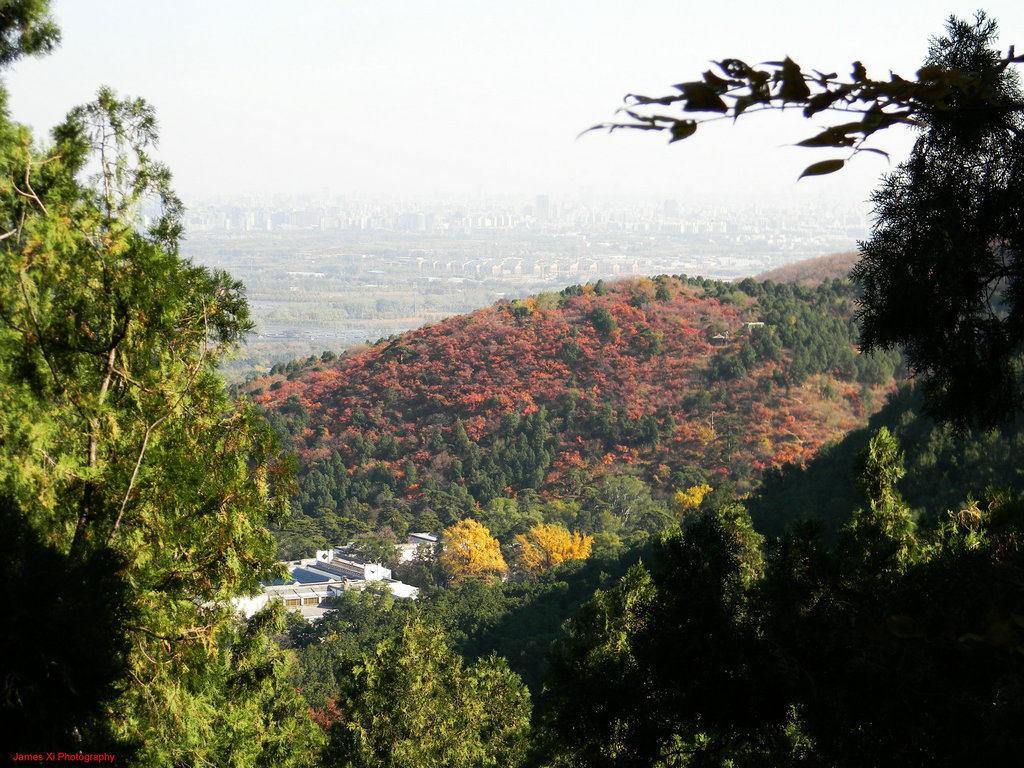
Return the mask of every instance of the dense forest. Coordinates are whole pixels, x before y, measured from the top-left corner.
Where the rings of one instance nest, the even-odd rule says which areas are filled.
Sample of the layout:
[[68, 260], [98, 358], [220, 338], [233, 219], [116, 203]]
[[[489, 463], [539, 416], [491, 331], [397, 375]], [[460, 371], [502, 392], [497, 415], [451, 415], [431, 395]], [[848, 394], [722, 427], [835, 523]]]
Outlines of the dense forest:
[[905, 452], [906, 476], [899, 482], [899, 488], [911, 511], [922, 524], [929, 527], [935, 525], [935, 512], [955, 508], [971, 493], [978, 494], [989, 488], [1004, 486], [1019, 490], [1024, 488], [1024, 471], [1018, 458], [1024, 454], [1024, 434], [1017, 423], [1008, 423], [992, 430], [975, 428], [958, 435], [937, 424], [924, 413], [924, 397], [921, 389], [905, 381], [870, 418], [868, 428], [851, 431], [840, 440], [823, 446], [811, 460], [802, 465], [790, 464], [767, 471], [758, 487], [745, 502], [759, 531], [770, 536], [780, 535], [795, 521], [814, 519], [823, 524], [830, 540], [861, 499], [850, 473], [859, 452], [865, 449], [872, 434], [883, 426], [898, 440]]
[[[672, 515], [650, 499], [671, 500], [675, 493], [706, 484], [749, 492], [765, 469], [802, 462], [822, 445], [861, 425], [892, 388], [897, 353], [857, 354], [851, 282], [833, 279], [811, 289], [748, 279], [734, 285], [692, 277], [664, 277], [582, 285], [494, 306], [381, 341], [369, 349], [278, 366], [273, 376], [255, 380], [239, 390], [252, 398], [299, 461], [299, 490], [290, 523], [278, 536], [283, 557], [296, 557], [370, 530], [386, 528], [400, 537], [409, 529], [436, 532], [469, 514], [510, 536], [518, 532], [506, 509], [530, 507], [519, 525], [536, 515], [561, 517], [561, 523], [598, 537], [599, 547], [616, 546], [624, 536], [656, 533]], [[633, 521], [616, 496], [646, 499]], [[558, 512], [542, 511], [557, 500]]]
[[[103, 88], [92, 103], [73, 109], [45, 146], [0, 108], [0, 578], [7, 615], [0, 641], [0, 746], [11, 761], [93, 761], [136, 766], [853, 766], [1011, 765], [1024, 750], [1024, 528], [1018, 418], [1024, 407], [1021, 232], [1024, 100], [1012, 67], [1024, 59], [992, 50], [996, 26], [980, 12], [972, 22], [952, 19], [915, 80], [872, 81], [857, 63], [850, 82], [785, 61], [754, 68], [734, 59], [654, 106], [682, 106], [684, 117], [629, 115], [681, 141], [698, 128], [691, 114], [801, 105], [808, 117], [831, 106], [863, 116], [805, 144], [848, 149], [885, 126], [912, 120], [922, 137], [876, 193], [876, 226], [851, 275], [809, 287], [748, 279], [735, 285], [678, 276], [579, 285], [459, 316], [346, 354], [295, 361], [229, 392], [217, 367], [253, 330], [242, 283], [179, 256], [182, 205], [149, 150], [158, 137], [152, 108]], [[311, 625], [275, 603], [245, 619], [235, 604], [286, 573], [278, 559], [351, 538], [364, 557], [387, 559], [396, 538], [413, 529], [442, 534], [400, 572], [423, 590], [414, 602], [371, 587], [334, 597], [326, 616]], [[12, 0], [0, 12], [0, 66], [51, 50], [60, 38], [46, 0]], [[811, 165], [810, 175], [840, 170], [836, 160]]]

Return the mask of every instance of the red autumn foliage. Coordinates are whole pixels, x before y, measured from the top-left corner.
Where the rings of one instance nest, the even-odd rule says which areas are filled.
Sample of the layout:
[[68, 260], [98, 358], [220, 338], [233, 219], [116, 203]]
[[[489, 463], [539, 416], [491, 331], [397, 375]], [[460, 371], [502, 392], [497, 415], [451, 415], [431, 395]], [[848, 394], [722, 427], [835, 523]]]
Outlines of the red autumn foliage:
[[[764, 468], [807, 459], [823, 442], [835, 439], [867, 417], [861, 394], [867, 388], [876, 403], [892, 381], [869, 387], [836, 379], [834, 372], [792, 381], [793, 350], [747, 360], [741, 375], [723, 374], [723, 362], [739, 358], [762, 314], [756, 297], [709, 297], [707, 288], [674, 278], [621, 280], [599, 296], [590, 287], [495, 305], [397, 336], [325, 364], [310, 362], [289, 380], [279, 375], [252, 382], [247, 387], [267, 410], [284, 412], [299, 405], [308, 413], [308, 423], [292, 437], [292, 447], [302, 463], [339, 453], [349, 469], [359, 473], [372, 463], [399, 472], [411, 461], [421, 478], [457, 473], [458, 429], [484, 453], [502, 432], [502, 417], [517, 412], [522, 419], [542, 409], [551, 427], [543, 447], [551, 456], [542, 480], [555, 491], [568, 470], [602, 474], [628, 465], [652, 468], [646, 476], [656, 485], [667, 480], [653, 468], [694, 466], [749, 487]], [[591, 318], [598, 307], [608, 311], [616, 327], [601, 333]], [[846, 324], [853, 310], [843, 301], [832, 310]], [[378, 451], [370, 460], [359, 452], [360, 441], [369, 441]], [[659, 285], [667, 287], [670, 298], [654, 299]], [[840, 395], [826, 398], [819, 393], [826, 385]], [[419, 485], [402, 491], [414, 499]], [[393, 441], [383, 453], [381, 441]]]

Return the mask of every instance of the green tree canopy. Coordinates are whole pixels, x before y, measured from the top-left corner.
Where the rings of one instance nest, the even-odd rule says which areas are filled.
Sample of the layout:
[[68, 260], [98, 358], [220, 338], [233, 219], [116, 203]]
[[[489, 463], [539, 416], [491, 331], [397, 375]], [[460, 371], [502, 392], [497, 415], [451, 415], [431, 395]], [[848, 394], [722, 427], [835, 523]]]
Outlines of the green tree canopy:
[[413, 620], [395, 638], [381, 643], [374, 653], [342, 662], [346, 669], [338, 676], [349, 682], [338, 703], [339, 719], [331, 725], [325, 765], [353, 767], [386, 765], [401, 768], [515, 767], [522, 764], [526, 754], [530, 712], [529, 693], [519, 678], [509, 670], [505, 660], [492, 656], [464, 669], [461, 658], [448, 648], [442, 630], [421, 620]]
[[937, 532], [916, 528], [890, 483], [899, 475], [901, 454], [891, 435], [879, 431], [858, 462], [858, 486], [870, 494], [831, 550], [823, 545], [818, 527], [805, 523], [767, 544], [754, 533], [741, 506], [694, 517], [684, 529], [661, 536], [652, 567], [635, 566], [615, 588], [600, 593], [567, 625], [567, 633], [554, 649], [550, 679], [538, 707], [554, 733], [555, 763], [585, 766], [930, 766], [1011, 763], [1024, 747], [1024, 738], [1012, 724], [1023, 713], [1024, 633], [1017, 618], [1023, 590], [1014, 574], [1021, 565], [1019, 538], [1024, 509], [1020, 498], [1000, 491], [945, 516]]
[[49, 13], [49, 0], [7, 0], [0, 9], [0, 66], [7, 66], [25, 55], [43, 55], [53, 50], [59, 42], [61, 33]]
[[[95, 102], [72, 110], [44, 148], [4, 111], [0, 113], [0, 486], [5, 530], [12, 530], [4, 571], [19, 590], [35, 589], [28, 581], [44, 562], [61, 574], [56, 591], [34, 600], [42, 627], [75, 615], [66, 601], [98, 606], [94, 626], [80, 630], [85, 647], [39, 666], [21, 662], [39, 655], [31, 631], [13, 640], [2, 657], [3, 719], [28, 725], [32, 749], [86, 749], [116, 743], [119, 756], [140, 764], [287, 764], [309, 753], [316, 740], [302, 702], [284, 680], [283, 658], [268, 638], [281, 624], [274, 610], [241, 624], [234, 615], [231, 599], [259, 590], [259, 580], [274, 576], [273, 543], [265, 525], [286, 514], [287, 466], [279, 462], [273, 434], [252, 411], [232, 405], [215, 370], [251, 327], [242, 286], [226, 274], [193, 265], [178, 255], [182, 207], [170, 187], [170, 174], [149, 155], [158, 138], [153, 110], [141, 99], [123, 99], [104, 87]], [[0, 10], [0, 63], [47, 50], [57, 39], [43, 2], [14, 2]], [[34, 720], [42, 710], [60, 719]]]

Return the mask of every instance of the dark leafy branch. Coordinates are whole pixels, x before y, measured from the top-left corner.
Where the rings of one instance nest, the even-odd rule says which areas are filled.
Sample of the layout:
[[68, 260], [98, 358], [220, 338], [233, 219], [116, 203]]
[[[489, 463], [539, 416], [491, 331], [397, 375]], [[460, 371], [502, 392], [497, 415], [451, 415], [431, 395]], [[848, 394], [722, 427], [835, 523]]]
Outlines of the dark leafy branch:
[[[989, 81], [978, 73], [939, 65], [923, 66], [911, 80], [890, 72], [889, 79], [871, 79], [861, 62], [854, 62], [848, 79], [840, 78], [836, 72], [806, 71], [789, 58], [752, 66], [734, 57], [715, 62], [715, 68], [704, 72], [702, 79], [673, 85], [674, 93], [656, 97], [633, 94], [625, 96], [626, 107], [618, 111], [629, 119], [596, 125], [589, 130], [615, 130], [624, 129], [667, 132], [670, 143], [690, 138], [703, 123], [769, 110], [801, 109], [805, 118], [828, 112], [854, 116], [850, 121], [830, 126], [796, 143], [801, 147], [849, 149], [849, 156], [812, 163], [800, 176], [824, 175], [840, 170], [851, 157], [860, 152], [888, 153], [866, 145], [870, 136], [896, 125], [926, 126], [929, 115], [946, 110], [1019, 113], [1024, 111], [1024, 102], [1006, 99], [989, 87]], [[1024, 61], [1024, 55], [1016, 55], [1013, 47], [998, 61], [999, 72]], [[667, 114], [658, 107], [676, 107], [682, 114]], [[695, 118], [703, 112], [712, 116]]]

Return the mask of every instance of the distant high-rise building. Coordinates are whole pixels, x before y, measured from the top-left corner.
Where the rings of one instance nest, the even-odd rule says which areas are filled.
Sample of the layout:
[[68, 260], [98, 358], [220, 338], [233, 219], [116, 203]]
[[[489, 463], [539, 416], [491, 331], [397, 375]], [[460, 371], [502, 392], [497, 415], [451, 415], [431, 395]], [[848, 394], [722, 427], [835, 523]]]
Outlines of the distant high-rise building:
[[537, 220], [545, 221], [549, 219], [550, 213], [550, 203], [548, 195], [539, 195], [536, 197], [535, 210], [535, 216]]

